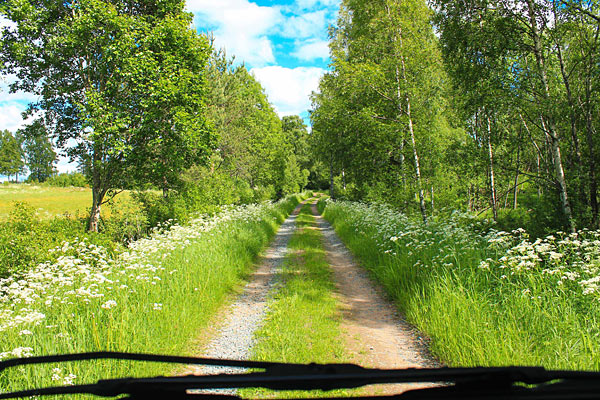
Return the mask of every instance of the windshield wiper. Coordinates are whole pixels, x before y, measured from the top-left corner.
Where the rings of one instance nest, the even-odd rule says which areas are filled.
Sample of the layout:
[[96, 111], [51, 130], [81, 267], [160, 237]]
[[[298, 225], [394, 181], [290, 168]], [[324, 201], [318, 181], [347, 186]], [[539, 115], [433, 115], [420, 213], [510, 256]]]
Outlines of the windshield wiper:
[[223, 398], [238, 399], [238, 396], [187, 392], [193, 390], [252, 388], [258, 387], [277, 390], [325, 390], [360, 387], [365, 385], [381, 383], [389, 384], [400, 383], [440, 383], [445, 385], [409, 391], [395, 397], [406, 399], [427, 399], [442, 398], [447, 400], [456, 398], [519, 399], [558, 399], [562, 398], [583, 399], [597, 398], [600, 391], [600, 372], [572, 371], [553, 371], [538, 367], [449, 368], [415, 369], [369, 369], [351, 364], [298, 364], [214, 359], [127, 353], [100, 352], [12, 359], [0, 362], [0, 372], [14, 366], [85, 360], [110, 359], [145, 361], [259, 369], [265, 371], [231, 374], [173, 376], [175, 377], [125, 378], [102, 380], [92, 384], [41, 388], [0, 394], [0, 399], [59, 394], [90, 394], [106, 397], [128, 395], [127, 399]]

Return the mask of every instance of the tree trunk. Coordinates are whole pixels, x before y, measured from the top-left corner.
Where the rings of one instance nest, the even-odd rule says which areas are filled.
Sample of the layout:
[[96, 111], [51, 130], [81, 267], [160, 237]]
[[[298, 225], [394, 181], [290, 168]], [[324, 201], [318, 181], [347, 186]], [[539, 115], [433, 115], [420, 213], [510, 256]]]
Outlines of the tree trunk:
[[434, 193], [434, 187], [432, 184], [431, 189], [431, 200], [432, 214], [433, 214], [435, 210]]
[[92, 162], [92, 169], [91, 167], [92, 175], [92, 206], [88, 223], [88, 232], [98, 232], [99, 228], [101, 206], [107, 190], [103, 188], [100, 168], [98, 165], [101, 161], [97, 151], [94, 151]]
[[596, 165], [596, 154], [594, 146], [594, 142], [595, 130], [593, 124], [593, 108], [591, 103], [592, 85], [589, 75], [586, 79], [586, 138], [589, 154], [589, 162], [588, 166], [589, 180], [590, 205], [592, 210], [592, 224], [595, 229], [598, 225], [598, 218], [599, 208], [597, 196]]
[[573, 141], [575, 157], [575, 161], [579, 167], [582, 167], [582, 158], [577, 134], [576, 123], [576, 108], [572, 93], [568, 75], [566, 71], [561, 49], [557, 43], [557, 54], [559, 62], [561, 73], [567, 96], [567, 100], [570, 108], [570, 122], [571, 136]]
[[[408, 84], [405, 61], [403, 54], [396, 51], [395, 54], [396, 58], [400, 61], [402, 72], [402, 78], [400, 75], [398, 64], [395, 65], [397, 97], [398, 103], [398, 110], [401, 115], [402, 113], [401, 105], [403, 100], [404, 100], [406, 108], [405, 113], [408, 119], [408, 127], [412, 146], [415, 168], [415, 173], [417, 182], [420, 208], [422, 216], [423, 222], [427, 224], [427, 219], [423, 187], [422, 183], [419, 158], [416, 144], [411, 109], [411, 101], [408, 93], [402, 94], [402, 89], [400, 83], [400, 78], [406, 84]], [[398, 43], [402, 51], [403, 49], [403, 42], [402, 31], [400, 27], [398, 27], [397, 31], [394, 31], [394, 42]], [[392, 22], [390, 9], [386, 6], [388, 16]]]
[[168, 183], [166, 177], [163, 177], [162, 194], [163, 199], [166, 199], [168, 196]]
[[[536, 167], [537, 167], [536, 171], [538, 176], [542, 175], [541, 174], [541, 155], [542, 153], [539, 147], [535, 141], [529, 129], [527, 124], [522, 115], [522, 114], [518, 113], [520, 118], [536, 151]], [[540, 178], [536, 179], [537, 189], [537, 196], [539, 200], [542, 194], [542, 188], [539, 182]]]
[[330, 158], [330, 198], [332, 199], [336, 198], [334, 196], [334, 181], [333, 162], [333, 154]]
[[103, 200], [104, 194], [99, 188], [93, 186], [92, 191], [93, 197], [92, 206], [91, 210], [88, 224], [88, 228], [87, 228], [89, 232], [98, 232], [99, 228], [100, 215], [101, 209], [101, 205]]
[[[571, 138], [572, 138], [576, 164], [578, 169], [578, 173], [581, 173], [584, 169], [577, 131], [576, 121], [577, 111], [575, 101], [572, 94], [570, 82], [562, 55], [561, 47], [557, 43], [557, 52], [561, 73], [567, 96], [567, 100], [570, 108], [570, 124]], [[586, 196], [583, 184], [578, 183], [579, 195], [581, 201], [585, 201]]]
[[408, 121], [409, 130], [413, 152], [415, 167], [415, 173], [418, 187], [419, 201], [423, 222], [427, 224], [427, 219], [425, 203], [424, 194], [420, 169], [420, 163], [415, 138], [411, 113], [411, 104], [408, 95], [406, 97], [406, 102]]
[[497, 203], [495, 182], [494, 169], [493, 157], [492, 140], [491, 122], [489, 116], [486, 112], [487, 125], [488, 141], [488, 153], [490, 169], [490, 181], [491, 197], [490, 197], [494, 220], [497, 220], [498, 215], [497, 210]]
[[556, 178], [561, 201], [562, 210], [568, 222], [569, 227], [573, 233], [577, 230], [573, 218], [568, 196], [565, 176], [563, 166], [559, 140], [554, 121], [552, 117], [544, 116], [544, 110], [547, 104], [549, 104], [551, 99], [546, 69], [543, 57], [541, 39], [538, 30], [534, 7], [533, 0], [527, 0], [530, 21], [531, 25], [532, 37], [534, 44], [534, 53], [542, 84], [542, 92], [543, 101], [539, 104], [542, 117], [542, 121], [546, 119], [547, 123], [544, 127], [544, 130], [549, 139], [551, 148], [551, 154], [555, 170]]
[[513, 204], [513, 209], [517, 210], [518, 204], [518, 188], [520, 161], [520, 136], [519, 134], [519, 139], [517, 145], [517, 153], [516, 168], [514, 184], [515, 185], [514, 189]]

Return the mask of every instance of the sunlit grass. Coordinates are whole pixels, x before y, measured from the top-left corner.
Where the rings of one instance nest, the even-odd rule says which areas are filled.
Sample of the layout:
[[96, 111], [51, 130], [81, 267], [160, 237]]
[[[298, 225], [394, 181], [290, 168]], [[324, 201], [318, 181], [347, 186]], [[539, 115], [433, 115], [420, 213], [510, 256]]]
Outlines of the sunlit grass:
[[[25, 202], [35, 209], [39, 217], [44, 219], [60, 215], [68, 214], [73, 216], [86, 215], [91, 207], [92, 201], [92, 193], [90, 188], [72, 187], [57, 187], [23, 184], [0, 184], [0, 221], [5, 220], [14, 206], [14, 202]], [[117, 195], [115, 198], [121, 201], [129, 201], [130, 197], [129, 192], [125, 191]], [[103, 216], [108, 217], [110, 213], [110, 207], [103, 207]]]
[[538, 365], [558, 369], [600, 369], [600, 305], [597, 288], [600, 244], [598, 232], [579, 232], [576, 236], [563, 234], [562, 239], [550, 237], [530, 243], [522, 230], [510, 234], [481, 230], [476, 220], [457, 213], [430, 221], [428, 225], [402, 215], [384, 206], [342, 202], [322, 202], [320, 206], [346, 244], [395, 301], [410, 321], [430, 337], [433, 352], [445, 362], [453, 366], [498, 365]]

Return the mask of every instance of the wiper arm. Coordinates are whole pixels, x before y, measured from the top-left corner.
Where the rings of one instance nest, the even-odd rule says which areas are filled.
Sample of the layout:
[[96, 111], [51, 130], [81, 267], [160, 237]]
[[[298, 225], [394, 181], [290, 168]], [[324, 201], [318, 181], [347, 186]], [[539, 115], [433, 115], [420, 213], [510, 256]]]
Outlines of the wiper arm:
[[[0, 371], [11, 366], [66, 361], [100, 359], [104, 358], [235, 367], [264, 369], [264, 371], [239, 374], [220, 374], [216, 375], [139, 378], [124, 378], [99, 381], [95, 384], [45, 388], [0, 394], [0, 399], [42, 395], [84, 393], [107, 397], [129, 394], [132, 398], [162, 398], [186, 397], [189, 389], [218, 389], [260, 387], [278, 390], [300, 390], [352, 388], [379, 383], [415, 383], [432, 382], [453, 383], [454, 386], [419, 390], [404, 393], [411, 398], [429, 398], [426, 393], [458, 393], [463, 396], [467, 393], [502, 393], [509, 389], [514, 392], [528, 391], [525, 387], [513, 385], [517, 383], [539, 385], [555, 381], [559, 382], [535, 389], [540, 393], [546, 388], [561, 384], [565, 387], [573, 387], [572, 382], [577, 382], [579, 388], [600, 387], [600, 372], [558, 371], [549, 371], [539, 367], [400, 369], [368, 369], [352, 364], [296, 364], [212, 359], [125, 353], [107, 353], [103, 352], [15, 359], [0, 362]], [[219, 396], [231, 398], [236, 396]]]

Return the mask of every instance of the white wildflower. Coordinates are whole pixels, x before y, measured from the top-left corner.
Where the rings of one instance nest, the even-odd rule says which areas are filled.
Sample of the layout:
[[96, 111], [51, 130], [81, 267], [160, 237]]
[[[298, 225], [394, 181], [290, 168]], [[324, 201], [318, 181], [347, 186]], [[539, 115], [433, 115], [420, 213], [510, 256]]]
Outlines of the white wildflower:
[[118, 306], [117, 305], [116, 301], [112, 300], [109, 300], [107, 301], [101, 305], [101, 308], [106, 309], [110, 309], [116, 306]]

